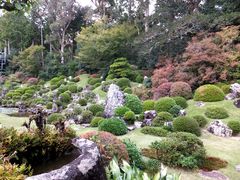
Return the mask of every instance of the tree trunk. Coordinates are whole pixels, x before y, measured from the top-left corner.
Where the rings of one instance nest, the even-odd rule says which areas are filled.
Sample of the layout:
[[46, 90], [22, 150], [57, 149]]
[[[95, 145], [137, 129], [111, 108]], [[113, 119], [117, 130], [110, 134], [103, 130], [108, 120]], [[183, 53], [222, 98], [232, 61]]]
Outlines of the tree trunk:
[[145, 32], [148, 32], [149, 28], [149, 20], [148, 22], [149, 18], [149, 7], [150, 3], [149, 0], [147, 0], [143, 3], [145, 4], [144, 7], [145, 5], [145, 10], [144, 14], [145, 14], [144, 20], [144, 24]]
[[[42, 67], [46, 66], [45, 65], [44, 60], [44, 53], [42, 49], [41, 53], [41, 57]], [[42, 25], [40, 29], [41, 31], [41, 46], [43, 47], [44, 44], [43, 39], [43, 29]]]
[[7, 41], [5, 40], [4, 53], [4, 63], [6, 63], [7, 57]]
[[9, 56], [11, 53], [10, 42], [11, 41], [7, 40], [7, 46], [8, 50], [7, 51]]

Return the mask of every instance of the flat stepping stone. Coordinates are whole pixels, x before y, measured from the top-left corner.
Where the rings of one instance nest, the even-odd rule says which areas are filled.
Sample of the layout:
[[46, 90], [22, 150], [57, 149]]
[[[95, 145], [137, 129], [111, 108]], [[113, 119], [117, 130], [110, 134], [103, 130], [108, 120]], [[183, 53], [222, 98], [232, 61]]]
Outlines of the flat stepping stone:
[[229, 178], [221, 173], [222, 172], [216, 171], [205, 171], [201, 170], [200, 173], [201, 175], [205, 177], [210, 179], [221, 180], [229, 180]]

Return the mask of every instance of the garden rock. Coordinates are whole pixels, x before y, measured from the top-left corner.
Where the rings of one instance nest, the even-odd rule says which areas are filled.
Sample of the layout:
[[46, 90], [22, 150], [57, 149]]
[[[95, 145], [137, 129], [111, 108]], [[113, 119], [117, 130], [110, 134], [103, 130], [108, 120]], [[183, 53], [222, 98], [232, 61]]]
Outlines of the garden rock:
[[45, 173], [38, 175], [26, 178], [26, 180], [79, 180], [77, 179], [86, 180], [99, 180], [97, 179], [105, 180], [106, 178], [104, 167], [102, 163], [101, 164], [100, 153], [96, 145], [94, 142], [84, 139], [78, 138], [76, 138], [72, 140], [72, 144], [76, 147], [81, 151], [81, 155], [73, 161], [70, 163], [64, 166], [59, 169], [48, 172], [50, 173]]
[[122, 106], [124, 103], [124, 95], [122, 91], [120, 91], [120, 89], [117, 85], [113, 84], [111, 84], [108, 90], [107, 94], [107, 98], [105, 104], [105, 108], [104, 113], [106, 117], [112, 117], [114, 114], [114, 110], [118, 107]]
[[238, 99], [234, 101], [234, 105], [238, 108], [240, 108], [240, 99]]
[[201, 170], [200, 173], [202, 176], [213, 179], [220, 180], [227, 180], [230, 179], [221, 173], [222, 172], [216, 171], [205, 171]]
[[240, 93], [240, 84], [239, 83], [235, 83], [231, 85], [230, 88], [231, 92], [235, 97], [239, 97]]
[[195, 102], [197, 103], [195, 104], [197, 107], [201, 107], [205, 106], [205, 103], [201, 101], [197, 101], [199, 102]]
[[236, 167], [236, 171], [239, 172], [240, 172], [240, 164], [235, 166]]
[[134, 124], [136, 128], [141, 128], [142, 124], [143, 123], [139, 121], [135, 121]]
[[220, 120], [216, 120], [212, 122], [207, 129], [209, 132], [217, 136], [226, 137], [231, 137], [232, 135], [232, 130], [226, 125], [221, 121]]
[[130, 131], [132, 131], [137, 128], [136, 127], [135, 125], [130, 125], [132, 126], [128, 126], [127, 129]]
[[179, 112], [179, 116], [186, 116], [186, 114], [187, 114], [185, 109], [181, 109]]
[[155, 110], [151, 110], [149, 111], [145, 111], [144, 114], [144, 120], [141, 126], [143, 127], [146, 126], [151, 126], [152, 124], [153, 119], [157, 116], [157, 112]]
[[237, 97], [232, 93], [230, 93], [225, 96], [225, 100], [233, 100]]

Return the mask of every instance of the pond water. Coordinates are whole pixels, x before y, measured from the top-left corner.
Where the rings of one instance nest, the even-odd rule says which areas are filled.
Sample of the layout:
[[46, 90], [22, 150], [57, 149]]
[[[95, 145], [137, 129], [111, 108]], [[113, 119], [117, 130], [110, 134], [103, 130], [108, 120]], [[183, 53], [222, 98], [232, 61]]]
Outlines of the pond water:
[[79, 148], [78, 150], [76, 147], [73, 151], [62, 156], [57, 159], [53, 160], [37, 165], [33, 166], [33, 175], [36, 175], [49, 172], [53, 170], [54, 170], [58, 169], [67, 164], [71, 162], [77, 158], [80, 154]]

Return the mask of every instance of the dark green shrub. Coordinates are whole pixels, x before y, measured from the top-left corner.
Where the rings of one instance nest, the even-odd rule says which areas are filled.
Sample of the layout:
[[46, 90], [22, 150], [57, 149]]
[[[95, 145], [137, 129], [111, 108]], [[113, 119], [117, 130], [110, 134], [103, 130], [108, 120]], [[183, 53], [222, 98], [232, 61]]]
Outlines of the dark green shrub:
[[136, 119], [135, 114], [133, 111], [127, 111], [124, 115], [124, 120], [128, 122], [129, 124], [133, 124]]
[[104, 117], [104, 112], [97, 112], [95, 116], [98, 117]]
[[101, 117], [96, 117], [92, 119], [90, 125], [92, 127], [98, 127], [99, 121], [101, 121], [105, 119]]
[[142, 169], [144, 165], [141, 153], [140, 152], [140, 151], [134, 142], [133, 142], [129, 139], [124, 139], [123, 142], [126, 146], [128, 153], [130, 161], [130, 164], [139, 168]]
[[139, 73], [136, 77], [135, 82], [139, 83], [143, 83], [143, 79], [144, 80], [143, 76]]
[[150, 148], [155, 149], [157, 154], [156, 157], [163, 163], [169, 166], [176, 167], [181, 167], [191, 169], [197, 168], [201, 166], [206, 156], [205, 147], [204, 149], [203, 142], [200, 140], [193, 134], [183, 132], [179, 132], [177, 133], [172, 133], [167, 136], [167, 138], [160, 141], [156, 141], [151, 144]]
[[143, 103], [143, 107], [144, 111], [153, 110], [154, 110], [155, 102], [154, 100], [145, 100]]
[[47, 110], [48, 109], [52, 109], [53, 103], [52, 102], [48, 102], [46, 105]]
[[98, 83], [101, 83], [101, 78], [90, 78], [89, 77], [88, 84], [93, 86]]
[[142, 133], [156, 136], [165, 137], [166, 137], [169, 132], [166, 130], [160, 127], [154, 127], [146, 126], [142, 128], [141, 131]]
[[155, 106], [155, 110], [158, 112], [165, 112], [163, 111], [169, 112], [170, 109], [175, 105], [176, 105], [176, 102], [174, 101], [175, 100], [169, 97], [162, 97], [164, 98], [160, 98], [157, 102], [156, 100]]
[[230, 93], [230, 85], [223, 85], [221, 88], [224, 93], [226, 94]]
[[122, 89], [126, 89], [124, 88], [130, 87], [130, 80], [127, 78], [121, 78], [117, 80], [117, 85]]
[[48, 120], [47, 122], [50, 124], [60, 121], [64, 121], [66, 119], [65, 116], [61, 115], [63, 114], [58, 113], [54, 113], [49, 116], [48, 117], [47, 121]]
[[180, 106], [184, 109], [188, 107], [187, 100], [183, 97], [177, 96], [172, 98], [175, 100], [176, 104]]
[[78, 88], [77, 85], [71, 84], [73, 85], [69, 85], [68, 88], [68, 90], [72, 93], [77, 93], [78, 92]]
[[182, 107], [178, 105], [175, 105], [169, 110], [169, 114], [170, 113], [175, 117], [179, 116], [180, 110], [182, 110]]
[[152, 123], [153, 126], [163, 126], [165, 122], [173, 121], [173, 115], [167, 112], [161, 112], [159, 113], [158, 113], [157, 117], [155, 117]]
[[83, 111], [81, 115], [82, 115], [81, 123], [90, 123], [93, 117], [93, 113], [91, 111], [87, 110]]
[[196, 120], [189, 117], [180, 117], [176, 118], [173, 122], [173, 129], [174, 131], [187, 132], [194, 134], [198, 136], [202, 135], [201, 134], [201, 131], [199, 125]]
[[131, 94], [132, 94], [132, 89], [129, 87], [128, 87], [124, 89], [124, 93]]
[[204, 116], [200, 115], [196, 115], [192, 117], [194, 119], [198, 122], [199, 126], [199, 127], [204, 128], [208, 122], [206, 118]]
[[85, 99], [81, 99], [80, 98], [79, 103], [81, 106], [86, 106], [87, 104], [87, 100]]
[[71, 95], [70, 97], [69, 93], [65, 92], [61, 94], [60, 93], [60, 97], [59, 95], [61, 102], [65, 103], [69, 103], [71, 100]]
[[78, 85], [77, 90], [78, 92], [82, 92], [83, 91], [83, 87], [79, 86]]
[[161, 164], [159, 160], [153, 159], [149, 159], [145, 161], [144, 164], [144, 169], [148, 174], [153, 175], [159, 172], [159, 168], [161, 167]]
[[232, 120], [228, 122], [227, 126], [233, 131], [233, 135], [235, 135], [239, 133], [240, 133], [240, 121]]
[[143, 109], [141, 101], [137, 96], [129, 94], [127, 94], [125, 98], [125, 106], [132, 110], [135, 114], [139, 114], [142, 113]]
[[80, 115], [82, 112], [82, 108], [78, 106], [75, 106], [73, 109], [74, 115]]
[[92, 112], [94, 116], [99, 112], [103, 112], [104, 111], [104, 107], [102, 105], [98, 104], [93, 104], [91, 105], [90, 105], [88, 109]]
[[123, 117], [126, 112], [130, 111], [131, 110], [127, 107], [125, 106], [119, 106], [121, 107], [117, 107], [114, 112], [115, 117], [116, 116]]
[[224, 119], [228, 117], [229, 117], [228, 113], [224, 108], [220, 107], [208, 107], [206, 110], [205, 114], [208, 118], [215, 119]]
[[127, 133], [127, 127], [125, 123], [117, 118], [110, 118], [112, 119], [107, 119], [102, 121], [99, 125], [99, 127], [98, 127], [100, 131], [104, 131], [109, 132], [113, 134], [118, 136], [119, 135], [123, 135]]
[[212, 102], [220, 101], [224, 100], [225, 95], [224, 94], [222, 90], [218, 87], [214, 85], [204, 85], [202, 86], [201, 86], [195, 91], [194, 98], [195, 101]]

